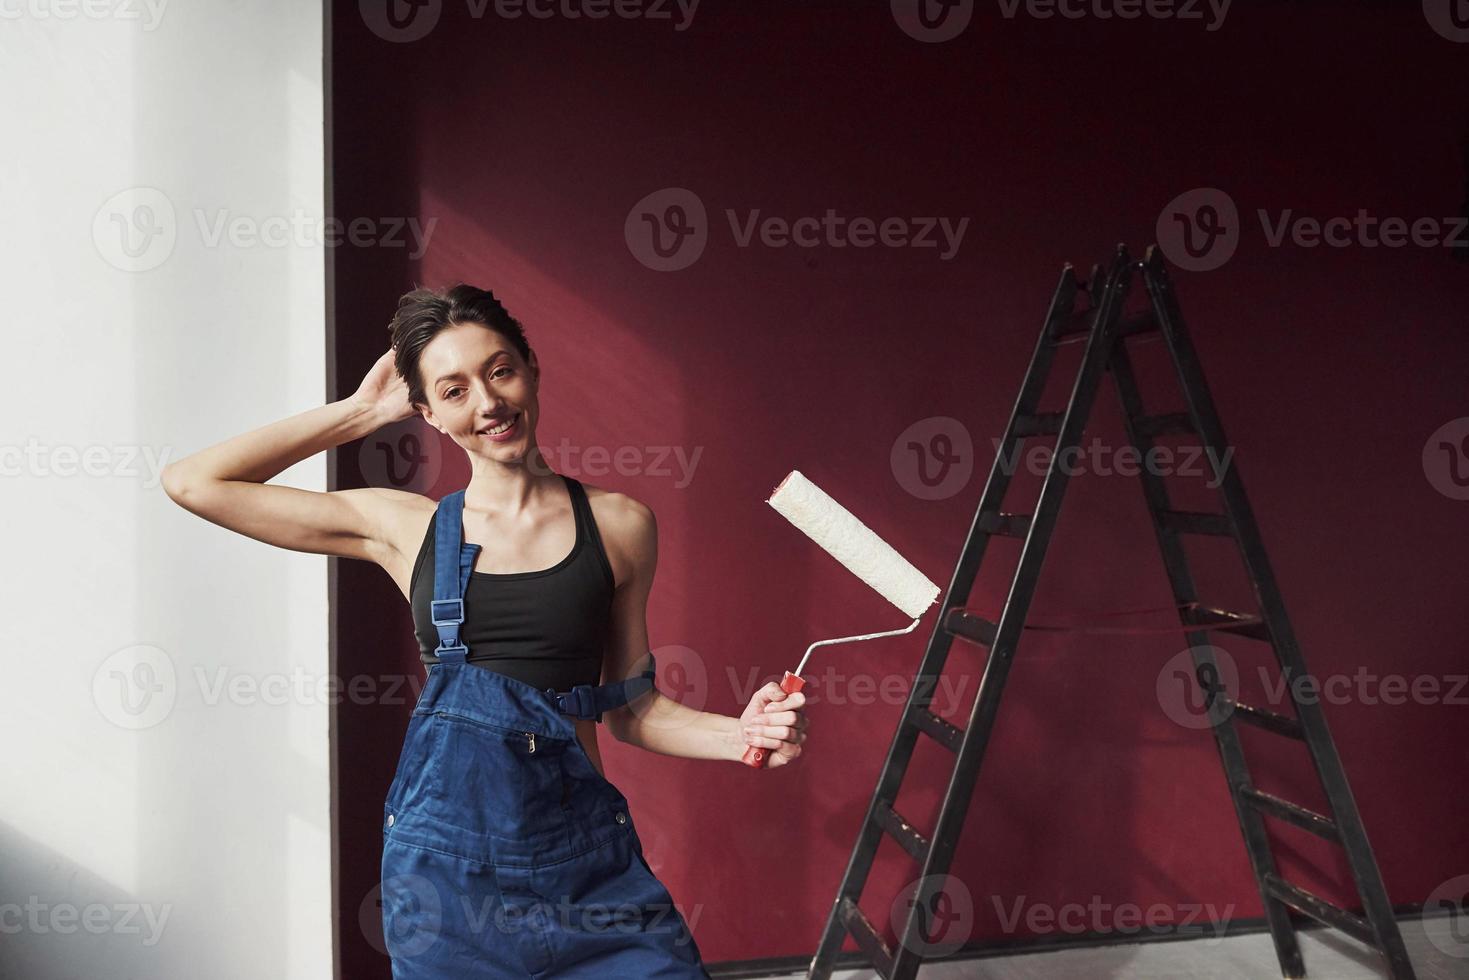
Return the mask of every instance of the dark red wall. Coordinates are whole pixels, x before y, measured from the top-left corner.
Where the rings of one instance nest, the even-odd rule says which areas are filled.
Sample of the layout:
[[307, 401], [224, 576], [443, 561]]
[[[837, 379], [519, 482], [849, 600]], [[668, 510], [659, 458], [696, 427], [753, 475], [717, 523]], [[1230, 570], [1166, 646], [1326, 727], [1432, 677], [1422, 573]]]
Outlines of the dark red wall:
[[[1085, 268], [1124, 240], [1140, 255], [1168, 201], [1196, 187], [1223, 190], [1240, 210], [1238, 250], [1214, 270], [1173, 274], [1308, 663], [1319, 674], [1432, 675], [1448, 685], [1466, 669], [1462, 567], [1469, 544], [1469, 504], [1438, 491], [1423, 466], [1424, 444], [1467, 408], [1469, 267], [1441, 247], [1271, 247], [1255, 213], [1448, 219], [1464, 209], [1469, 46], [1436, 35], [1416, 5], [1234, 4], [1218, 31], [1196, 21], [1009, 18], [987, 3], [954, 41], [924, 44], [898, 29], [887, 3], [703, 2], [687, 30], [652, 19], [475, 19], [451, 1], [426, 37], [400, 44], [370, 31], [356, 3], [339, 3], [331, 21], [335, 214], [438, 221], [421, 262], [402, 249], [342, 246], [334, 255], [339, 396], [348, 394], [381, 349], [395, 298], [414, 284], [466, 280], [492, 288], [524, 323], [543, 366], [541, 443], [561, 472], [638, 497], [658, 514], [662, 553], [648, 618], [666, 689], [720, 713], [740, 710], [732, 676], [778, 677], [814, 639], [903, 626], [906, 621], [762, 502], [789, 469], [801, 469], [941, 585], [946, 586], [1062, 262]], [[1248, 919], [1260, 909], [1210, 735], [1170, 722], [1155, 690], [1182, 637], [1030, 634], [1020, 649], [954, 870], [974, 895], [976, 939], [1008, 938], [995, 905], [1210, 903]], [[603, 738], [609, 776], [629, 795], [652, 862], [686, 913], [709, 962], [813, 952], [900, 710], [900, 703], [855, 704], [854, 677], [912, 676], [932, 619], [910, 636], [818, 652], [812, 670], [841, 669], [837, 687], [812, 686], [812, 736], [800, 765], [769, 773], [645, 754]], [[1456, 703], [1385, 705], [1354, 696], [1326, 710], [1394, 903], [1422, 902], [1440, 882], [1469, 870], [1469, 831], [1461, 817], [1468, 690]], [[1135, 478], [1091, 474], [1073, 479], [1034, 609], [1041, 619], [1167, 604], [1169, 597]], [[381, 809], [409, 706], [344, 706], [338, 717], [344, 975], [388, 975], [357, 921], [377, 879]], [[821, 216], [829, 208], [844, 216], [969, 219], [959, 253], [946, 262], [932, 249], [737, 246], [723, 212]], [[380, 569], [341, 561], [336, 609], [341, 673], [417, 672], [406, 606]], [[693, 190], [709, 211], [709, 245], [689, 268], [661, 273], [639, 263], [623, 234], [633, 205], [668, 186]], [[900, 432], [935, 415], [956, 418], [972, 441], [970, 478], [943, 499], [921, 499], [891, 455]], [[1289, 828], [1275, 835], [1288, 877], [1339, 901], [1352, 901], [1344, 863]], [[1300, 748], [1246, 735], [1260, 785], [1319, 806]], [[924, 742], [897, 805], [919, 828], [931, 827], [943, 757]], [[1202, 550], [1201, 579], [1219, 602], [1250, 607], [1249, 591], [1227, 549]], [[862, 905], [877, 922], [914, 868], [887, 842]], [[444, 443], [408, 484], [436, 496], [465, 484], [463, 454]], [[1136, 348], [1155, 410], [1178, 408], [1156, 344]], [[950, 717], [963, 725], [983, 661], [977, 650], [955, 649], [949, 670], [965, 696]], [[628, 471], [594, 472], [556, 449], [562, 442], [635, 460]], [[975, 603], [998, 602], [1015, 549], [995, 547]], [[1091, 433], [1115, 446], [1122, 436], [1112, 391], [1104, 387]], [[701, 454], [687, 486], [659, 468], [659, 446]], [[338, 454], [338, 486], [384, 481], [360, 474], [356, 444]], [[1265, 659], [1249, 645], [1221, 640], [1250, 678]], [[1021, 486], [1006, 509], [1027, 509]]]

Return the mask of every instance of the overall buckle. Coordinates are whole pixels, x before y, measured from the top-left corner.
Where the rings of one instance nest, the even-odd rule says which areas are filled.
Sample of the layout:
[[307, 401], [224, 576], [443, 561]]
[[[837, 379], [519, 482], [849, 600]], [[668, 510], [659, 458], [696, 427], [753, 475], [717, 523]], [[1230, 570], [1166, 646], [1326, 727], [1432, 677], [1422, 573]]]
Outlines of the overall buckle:
[[592, 689], [589, 685], [575, 685], [570, 691], [553, 694], [558, 710], [565, 714], [569, 714], [582, 719], [591, 719], [597, 715]]
[[[439, 599], [430, 601], [431, 623], [435, 626], [455, 624], [464, 622], [464, 606], [462, 597], [457, 599]], [[439, 611], [443, 607], [447, 613], [441, 618]], [[452, 610], [452, 614], [447, 611]]]

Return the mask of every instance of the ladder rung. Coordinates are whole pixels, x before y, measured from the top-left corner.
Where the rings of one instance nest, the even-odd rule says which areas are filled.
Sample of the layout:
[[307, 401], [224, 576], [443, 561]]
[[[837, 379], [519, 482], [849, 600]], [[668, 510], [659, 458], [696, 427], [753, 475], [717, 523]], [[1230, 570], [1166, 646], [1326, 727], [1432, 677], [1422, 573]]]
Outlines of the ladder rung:
[[964, 609], [956, 607], [950, 610], [943, 622], [945, 629], [951, 634], [987, 647], [994, 642], [996, 625]]
[[1291, 802], [1251, 787], [1243, 787], [1240, 794], [1255, 808], [1333, 842], [1340, 843], [1341, 839], [1336, 823], [1329, 818]]
[[1018, 414], [1014, 420], [1014, 436], [1019, 437], [1026, 437], [1052, 435], [1059, 433], [1065, 414], [1057, 411], [1047, 413], [1025, 414]]
[[1326, 901], [1270, 873], [1264, 879], [1267, 890], [1271, 895], [1300, 912], [1328, 926], [1336, 928], [1374, 948], [1378, 948], [1370, 924], [1364, 919]]
[[1232, 702], [1231, 717], [1276, 734], [1304, 741], [1304, 734], [1297, 720], [1281, 714], [1247, 705], [1239, 702]]
[[1178, 532], [1211, 535], [1228, 536], [1233, 534], [1227, 514], [1176, 511], [1159, 511], [1156, 516], [1164, 528]]
[[1179, 412], [1152, 416], [1144, 416], [1135, 419], [1133, 424], [1138, 433], [1150, 437], [1171, 434], [1189, 434], [1195, 431], [1192, 421], [1187, 413]]
[[945, 747], [956, 753], [961, 747], [963, 731], [926, 708], [920, 708], [915, 710], [911, 716], [911, 723], [928, 734]]
[[1231, 633], [1265, 642], [1272, 640], [1267, 626], [1254, 617], [1213, 607], [1197, 606], [1183, 609], [1182, 618], [1187, 625]]
[[877, 971], [885, 978], [891, 976], [893, 964], [893, 953], [876, 932], [870, 922], [851, 898], [844, 895], [839, 902], [838, 911], [842, 922]]
[[989, 512], [983, 512], [980, 516], [977, 529], [988, 534], [1019, 538], [1024, 538], [1028, 533], [1031, 521], [1030, 515]]
[[930, 846], [930, 841], [896, 812], [893, 808], [884, 801], [878, 801], [875, 818], [879, 826], [892, 837], [917, 861], [921, 863], [926, 860]]

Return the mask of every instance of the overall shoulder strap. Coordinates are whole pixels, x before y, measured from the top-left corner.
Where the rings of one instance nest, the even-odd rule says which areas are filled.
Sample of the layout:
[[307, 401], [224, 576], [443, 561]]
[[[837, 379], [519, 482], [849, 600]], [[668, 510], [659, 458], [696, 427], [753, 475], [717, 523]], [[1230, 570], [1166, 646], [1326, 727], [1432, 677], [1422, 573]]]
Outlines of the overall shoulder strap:
[[647, 667], [638, 675], [624, 680], [595, 686], [587, 684], [577, 685], [567, 692], [561, 693], [548, 691], [554, 698], [556, 706], [560, 712], [582, 719], [594, 719], [601, 723], [603, 712], [623, 706], [655, 688], [655, 659], [650, 650]]
[[440, 643], [435, 653], [440, 662], [463, 663], [469, 650], [460, 640], [460, 628], [465, 619], [463, 598], [480, 546], [463, 542], [462, 515], [465, 491], [460, 489], [441, 498], [436, 511], [434, 591], [431, 603], [431, 621], [439, 633]]

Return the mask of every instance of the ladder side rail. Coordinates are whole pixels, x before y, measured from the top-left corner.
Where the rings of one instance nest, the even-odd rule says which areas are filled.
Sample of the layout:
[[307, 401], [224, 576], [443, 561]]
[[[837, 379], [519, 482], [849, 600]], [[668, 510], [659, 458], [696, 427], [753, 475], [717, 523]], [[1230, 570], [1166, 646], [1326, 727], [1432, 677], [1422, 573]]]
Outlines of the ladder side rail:
[[921, 910], [931, 906], [939, 877], [947, 874], [967, 812], [1009, 670], [1060, 507], [1069, 475], [1062, 461], [1066, 447], [1078, 445], [1105, 368], [1134, 263], [1128, 257], [1125, 248], [1119, 247], [1093, 318], [1092, 325], [1052, 455], [1006, 601], [1001, 612], [958, 757], [944, 795], [928, 855], [921, 869], [917, 891], [906, 915], [891, 980], [913, 980], [922, 959], [923, 944]]
[[876, 818], [881, 807], [894, 802], [920, 732], [916, 725], [907, 723], [914, 711], [927, 709], [954, 637], [942, 626], [949, 609], [966, 601], [982, 560], [989, 535], [980, 530], [982, 516], [988, 509], [998, 512], [1011, 480], [1011, 465], [1017, 449], [1016, 420], [1020, 415], [1032, 414], [1046, 383], [1055, 352], [1049, 341], [1074, 306], [1077, 284], [1070, 264], [1065, 264], [1061, 272], [1026, 373], [1012, 408], [1005, 432], [960, 553], [938, 617], [895, 732], [816, 951], [806, 973], [810, 980], [828, 980], [849, 930], [842, 912], [844, 899], [856, 904], [863, 892], [883, 832]]
[[[1263, 814], [1241, 798], [1242, 787], [1253, 786], [1239, 735], [1221, 698], [1213, 696], [1208, 706], [1212, 732], [1279, 963], [1284, 976], [1303, 977], [1305, 969], [1296, 931], [1287, 906], [1270, 891], [1268, 881], [1278, 873]], [[1140, 482], [1163, 563], [1183, 625], [1190, 626], [1182, 609], [1199, 598], [1180, 534], [1162, 523], [1157, 515], [1172, 510], [1165, 479], [1143, 466], [1139, 468]], [[1129, 352], [1121, 340], [1112, 351], [1111, 375], [1121, 404], [1125, 431], [1140, 459], [1146, 460], [1155, 441], [1139, 429], [1135, 420], [1146, 417]], [[1205, 687], [1204, 678], [1220, 677], [1207, 630], [1190, 629], [1185, 632], [1199, 687]]]
[[[1217, 466], [1228, 444], [1159, 250], [1153, 245], [1144, 264], [1143, 277], [1198, 434], [1216, 469], [1218, 489], [1255, 593], [1314, 765], [1340, 833], [1349, 864], [1365, 912], [1395, 980], [1413, 977], [1412, 968], [1356, 803], [1316, 693], [1321, 690], [1304, 663], [1237, 466], [1231, 456], [1227, 465]], [[1309, 685], [1310, 697], [1297, 697], [1298, 684]]]

